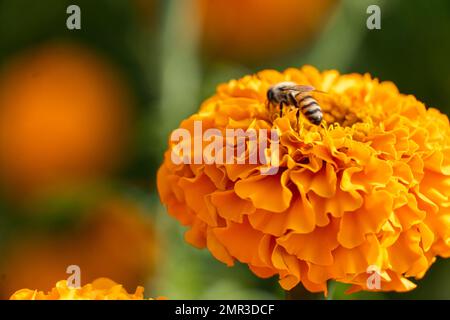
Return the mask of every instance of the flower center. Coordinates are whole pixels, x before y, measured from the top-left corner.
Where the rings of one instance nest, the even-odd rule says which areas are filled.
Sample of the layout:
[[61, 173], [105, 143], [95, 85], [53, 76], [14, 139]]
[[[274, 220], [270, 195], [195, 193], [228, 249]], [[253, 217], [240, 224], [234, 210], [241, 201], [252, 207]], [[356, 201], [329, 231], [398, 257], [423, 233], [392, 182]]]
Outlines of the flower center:
[[323, 117], [327, 124], [338, 124], [342, 127], [350, 127], [355, 124], [359, 122], [363, 122], [363, 116], [356, 107], [352, 105], [344, 99], [336, 95], [331, 95], [329, 96], [323, 97], [318, 100], [323, 112]]

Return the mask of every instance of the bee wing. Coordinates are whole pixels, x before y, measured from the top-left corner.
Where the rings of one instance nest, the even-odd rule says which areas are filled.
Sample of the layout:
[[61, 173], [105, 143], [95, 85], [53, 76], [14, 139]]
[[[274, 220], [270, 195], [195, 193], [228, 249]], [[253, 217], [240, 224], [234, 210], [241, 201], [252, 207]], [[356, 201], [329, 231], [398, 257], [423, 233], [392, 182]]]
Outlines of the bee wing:
[[323, 91], [317, 90], [313, 90], [313, 92], [317, 93], [324, 94], [328, 95], [329, 93]]
[[308, 85], [294, 85], [290, 86], [287, 86], [283, 87], [283, 90], [288, 91], [295, 91], [299, 94], [310, 92], [328, 95], [328, 93], [326, 92], [315, 89], [315, 87]]
[[286, 90], [290, 90], [297, 91], [299, 93], [303, 93], [313, 91], [315, 91], [315, 88], [313, 86], [307, 85], [291, 85], [293, 86], [286, 87], [285, 91]]
[[323, 94], [327, 94], [329, 93], [319, 90], [315, 89], [313, 86], [305, 85], [295, 85], [297, 86], [293, 86], [293, 90], [297, 91], [300, 93], [312, 92], [317, 93]]

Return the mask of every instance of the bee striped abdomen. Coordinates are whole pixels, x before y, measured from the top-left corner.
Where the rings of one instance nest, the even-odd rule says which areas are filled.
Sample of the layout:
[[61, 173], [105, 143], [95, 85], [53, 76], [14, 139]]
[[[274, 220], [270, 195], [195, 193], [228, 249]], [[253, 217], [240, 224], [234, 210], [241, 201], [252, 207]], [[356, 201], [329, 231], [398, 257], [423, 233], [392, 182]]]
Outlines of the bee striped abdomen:
[[322, 120], [323, 116], [321, 109], [317, 101], [312, 97], [308, 95], [307, 95], [299, 99], [299, 106], [302, 113], [310, 122], [316, 125], [320, 124]]

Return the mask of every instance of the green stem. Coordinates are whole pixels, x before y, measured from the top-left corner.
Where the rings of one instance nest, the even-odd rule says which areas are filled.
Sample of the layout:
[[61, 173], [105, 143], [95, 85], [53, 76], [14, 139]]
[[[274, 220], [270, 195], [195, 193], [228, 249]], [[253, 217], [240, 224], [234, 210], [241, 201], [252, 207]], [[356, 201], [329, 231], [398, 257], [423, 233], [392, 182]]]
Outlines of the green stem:
[[286, 300], [322, 300], [325, 298], [324, 297], [323, 293], [313, 293], [306, 290], [302, 284], [300, 284], [295, 287], [289, 291], [286, 291]]

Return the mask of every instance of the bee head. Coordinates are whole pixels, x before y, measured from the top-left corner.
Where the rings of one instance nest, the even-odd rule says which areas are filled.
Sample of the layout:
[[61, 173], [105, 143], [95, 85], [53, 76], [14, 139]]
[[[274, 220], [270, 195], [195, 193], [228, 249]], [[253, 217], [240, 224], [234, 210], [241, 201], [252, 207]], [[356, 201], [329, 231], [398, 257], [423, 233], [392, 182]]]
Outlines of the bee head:
[[274, 95], [273, 88], [270, 88], [267, 92], [267, 98], [269, 101], [273, 101], [274, 99]]

